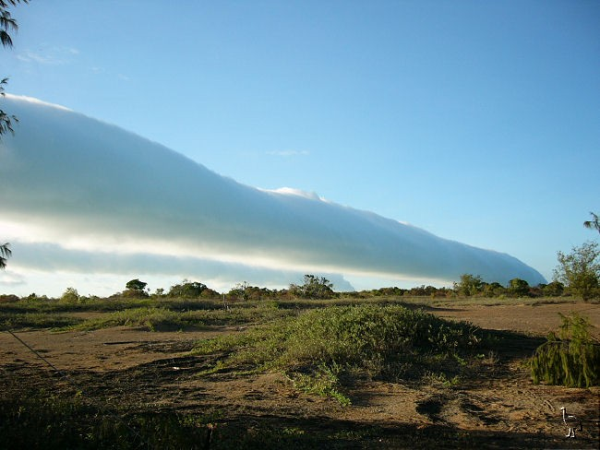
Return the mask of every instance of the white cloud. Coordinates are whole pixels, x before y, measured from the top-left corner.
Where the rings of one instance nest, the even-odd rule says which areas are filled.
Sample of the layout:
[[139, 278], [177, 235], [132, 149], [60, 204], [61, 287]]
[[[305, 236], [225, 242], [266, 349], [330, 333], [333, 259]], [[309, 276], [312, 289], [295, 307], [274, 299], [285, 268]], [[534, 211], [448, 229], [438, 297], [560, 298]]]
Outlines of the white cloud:
[[305, 198], [311, 200], [327, 202], [325, 198], [320, 196], [315, 192], [309, 192], [298, 189], [287, 187], [281, 187], [283, 188], [271, 189], [266, 189], [260, 188], [258, 189], [264, 192], [271, 193], [283, 195], [291, 195]]
[[379, 216], [326, 201], [315, 194], [289, 188], [267, 191], [245, 186], [219, 175], [171, 150], [118, 128], [43, 102], [10, 96], [6, 98], [11, 112], [21, 118], [16, 135], [6, 137], [0, 150], [0, 218], [5, 225], [1, 233], [24, 245], [22, 265], [39, 270], [62, 270], [98, 273], [145, 272], [172, 276], [185, 273], [217, 275], [214, 268], [250, 282], [277, 275], [278, 279], [300, 273], [336, 273], [348, 276], [377, 276], [392, 279], [416, 279], [457, 280], [462, 273], [478, 274], [489, 280], [504, 282], [517, 277], [536, 283], [544, 281], [539, 273], [509, 255], [480, 249], [437, 237], [421, 229]]
[[71, 47], [48, 47], [36, 51], [28, 50], [23, 51], [17, 54], [17, 59], [26, 63], [33, 63], [43, 65], [58, 65], [67, 64], [71, 62], [73, 58], [79, 55], [79, 50]]
[[45, 102], [36, 98], [22, 95], [15, 95], [6, 93], [4, 98], [10, 98], [17, 101], [22, 101], [30, 103], [37, 104], [42, 106], [46, 106], [67, 111], [72, 111], [68, 108], [57, 104]]

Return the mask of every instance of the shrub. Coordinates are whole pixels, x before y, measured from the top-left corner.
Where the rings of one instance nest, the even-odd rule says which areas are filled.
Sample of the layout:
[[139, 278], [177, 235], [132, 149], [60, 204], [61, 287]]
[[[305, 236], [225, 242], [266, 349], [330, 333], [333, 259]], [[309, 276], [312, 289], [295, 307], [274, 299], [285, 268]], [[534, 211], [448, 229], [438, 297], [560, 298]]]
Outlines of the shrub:
[[299, 316], [278, 321], [267, 326], [238, 335], [232, 335], [210, 341], [204, 341], [198, 345], [195, 352], [207, 354], [223, 351], [227, 356], [213, 371], [241, 367], [246, 370], [257, 371], [272, 369], [281, 370], [301, 389], [335, 397], [343, 403], [347, 403], [339, 392], [345, 382], [354, 377], [385, 379], [396, 381], [400, 379], [421, 379], [433, 373], [448, 374], [450, 379], [460, 372], [465, 360], [460, 355], [464, 356], [477, 348], [481, 342], [478, 329], [468, 324], [446, 321], [421, 311], [413, 311], [400, 306], [347, 306], [322, 308], [308, 311]]
[[530, 362], [532, 378], [536, 384], [542, 382], [554, 385], [563, 385], [569, 387], [588, 387], [600, 384], [600, 344], [591, 337], [589, 330], [591, 325], [589, 320], [574, 313], [568, 317], [561, 314], [562, 322], [558, 337], [554, 332], [549, 335], [546, 342], [539, 347]]

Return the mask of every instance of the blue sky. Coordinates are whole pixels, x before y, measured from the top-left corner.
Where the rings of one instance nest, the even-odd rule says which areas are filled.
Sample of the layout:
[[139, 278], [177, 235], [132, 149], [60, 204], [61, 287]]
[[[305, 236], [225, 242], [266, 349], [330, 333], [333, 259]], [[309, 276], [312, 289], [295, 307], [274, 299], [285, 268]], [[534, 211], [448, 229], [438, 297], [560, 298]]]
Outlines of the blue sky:
[[208, 2], [36, 0], [10, 9], [20, 25], [13, 50], [1, 49], [1, 76], [10, 78], [7, 91], [56, 103], [129, 130], [176, 150], [214, 171], [248, 185], [270, 189], [289, 187], [311, 191], [329, 200], [416, 225], [441, 237], [511, 254], [551, 278], [558, 250], [567, 251], [595, 235], [581, 226], [591, 211], [600, 212], [598, 170], [600, 163], [600, 3], [593, 1], [518, 1], [490, 2], [396, 1]]

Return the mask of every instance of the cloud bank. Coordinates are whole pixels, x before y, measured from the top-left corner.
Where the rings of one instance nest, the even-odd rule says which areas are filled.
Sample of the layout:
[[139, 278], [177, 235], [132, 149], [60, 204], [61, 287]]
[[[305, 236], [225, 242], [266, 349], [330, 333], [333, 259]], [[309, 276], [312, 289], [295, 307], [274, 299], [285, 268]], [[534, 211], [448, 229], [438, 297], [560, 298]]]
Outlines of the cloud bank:
[[440, 238], [413, 226], [324, 200], [314, 193], [306, 193], [291, 189], [265, 190], [246, 186], [212, 172], [205, 167], [163, 146], [116, 127], [63, 108], [22, 97], [6, 96], [2, 107], [19, 118], [15, 136], [5, 136], [0, 147], [0, 225], [9, 235], [0, 239], [12, 239], [25, 248], [17, 264], [35, 269], [109, 273], [154, 271], [168, 274], [197, 272], [196, 278], [201, 279], [205, 273], [216, 276], [234, 267], [238, 281], [281, 279], [294, 273], [321, 273], [406, 279], [456, 280], [464, 273], [479, 274], [486, 280], [505, 283], [516, 276], [534, 284], [545, 281], [541, 274], [512, 256]]

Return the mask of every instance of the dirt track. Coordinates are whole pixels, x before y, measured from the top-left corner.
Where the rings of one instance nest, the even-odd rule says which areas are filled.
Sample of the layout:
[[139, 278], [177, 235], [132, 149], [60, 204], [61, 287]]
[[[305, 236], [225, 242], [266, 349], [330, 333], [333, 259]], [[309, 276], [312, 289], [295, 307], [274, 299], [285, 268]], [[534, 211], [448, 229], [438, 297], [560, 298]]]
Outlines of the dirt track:
[[[529, 335], [502, 354], [487, 355], [480, 379], [449, 386], [435, 380], [419, 385], [364, 381], [354, 386], [349, 393], [353, 405], [344, 408], [333, 400], [298, 392], [282, 374], [272, 374], [235, 376], [227, 373], [200, 377], [196, 374], [209, 363], [205, 357], [191, 357], [188, 353], [195, 341], [237, 331], [233, 328], [209, 332], [149, 332], [120, 327], [90, 332], [52, 333], [45, 331], [20, 332], [18, 336], [98, 402], [123, 402], [141, 408], [148, 407], [202, 414], [218, 409], [227, 411], [222, 421], [259, 423], [273, 422], [274, 426], [333, 430], [341, 437], [353, 431], [361, 433], [362, 439], [349, 441], [355, 448], [425, 448], [438, 436], [445, 436], [439, 448], [455, 448], [448, 435], [466, 433], [475, 448], [598, 448], [600, 411], [600, 389], [572, 389], [532, 384], [523, 363], [546, 333], [560, 325], [559, 312], [566, 314], [575, 311], [587, 316], [595, 326], [600, 326], [600, 305], [579, 304], [543, 304], [536, 306], [465, 306], [431, 310], [434, 314], [447, 318], [466, 320], [487, 329], [515, 331]], [[69, 384], [63, 380], [57, 381], [50, 367], [8, 333], [0, 333], [0, 377], [42, 385]], [[576, 440], [565, 438], [566, 429], [559, 418], [561, 405], [584, 418], [585, 427]], [[412, 439], [419, 436], [424, 446]]]

